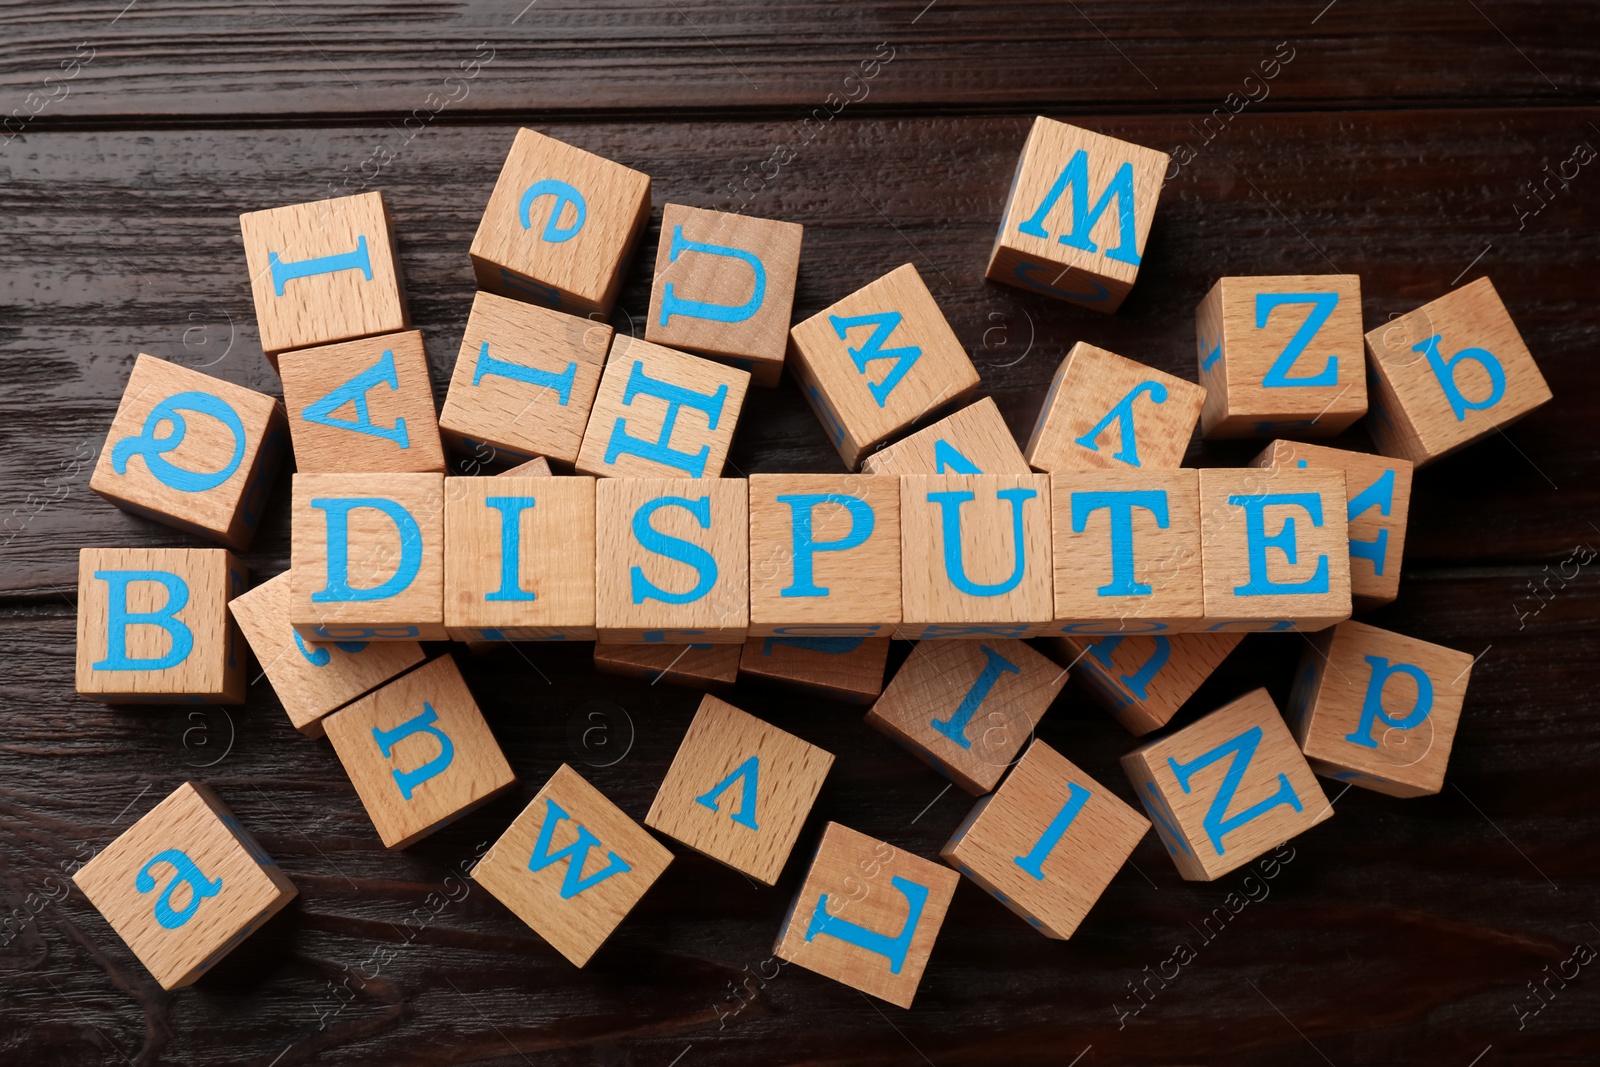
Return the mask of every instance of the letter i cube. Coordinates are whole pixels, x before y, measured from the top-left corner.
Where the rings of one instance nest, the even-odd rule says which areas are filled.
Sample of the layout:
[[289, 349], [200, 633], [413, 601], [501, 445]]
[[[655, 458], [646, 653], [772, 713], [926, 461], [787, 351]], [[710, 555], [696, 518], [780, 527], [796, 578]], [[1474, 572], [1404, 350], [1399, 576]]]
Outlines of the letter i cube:
[[1392, 796], [1409, 797], [1435, 794], [1441, 790], [1473, 663], [1471, 655], [1357, 622], [1345, 622], [1315, 637], [1302, 658], [1290, 702], [1291, 728], [1314, 772]]
[[120, 508], [243, 551], [252, 542], [288, 440], [283, 408], [274, 398], [144, 354], [139, 354], [89, 483], [91, 489]]
[[978, 373], [915, 267], [907, 263], [792, 328], [789, 345], [792, 372], [832, 443], [850, 471], [877, 445], [899, 434], [930, 413], [969, 394], [979, 383]]
[[912, 752], [974, 796], [991, 791], [1032, 735], [1034, 729], [1067, 680], [1067, 671], [1019, 640], [919, 642], [867, 715], [867, 723]]
[[1507, 425], [1550, 400], [1552, 394], [1491, 281], [1485, 276], [1366, 334], [1373, 407], [1367, 425], [1379, 452], [1425, 465]]
[[1299, 437], [1332, 437], [1367, 413], [1360, 285], [1356, 275], [1227, 277], [1218, 280], [1196, 310], [1199, 380], [1207, 391], [1201, 424], [1206, 439], [1256, 437], [1283, 434]]
[[453, 660], [445, 655], [395, 680], [323, 720], [327, 736], [386, 848], [403, 849], [484, 803], [513, 784], [516, 779]]
[[244, 565], [222, 549], [129, 549], [87, 548], [80, 549], [77, 620], [76, 687], [79, 694], [104, 703], [244, 703], [246, 685], [246, 651], [227, 609], [229, 599], [244, 592], [247, 576]]
[[773, 950], [777, 957], [909, 1010], [960, 876], [955, 871], [833, 822], [827, 823], [811, 866], [789, 910]]
[[726, 362], [749, 371], [754, 385], [772, 387], [780, 380], [798, 275], [803, 229], [800, 224], [671, 204], [664, 206], [661, 236], [644, 339]]
[[1143, 816], [1043, 742], [1035, 740], [996, 792], [981, 799], [941, 851], [941, 857], [1045, 935], [1055, 939], [1069, 939], [1151, 826]]
[[897, 442], [864, 457], [861, 464], [862, 474], [906, 476], [916, 474], [968, 474], [1027, 475], [1031, 470], [992, 397], [984, 397], [971, 404]]
[[205, 785], [186, 782], [92, 858], [72, 878], [78, 887], [165, 990], [189, 986], [298, 895], [296, 888], [219, 798]]
[[561, 766], [475, 867], [471, 876], [575, 966], [584, 966], [673, 860], [671, 852], [566, 764]]
[[1241, 867], [1272, 848], [1332, 816], [1333, 810], [1267, 691], [1258, 688], [1176, 732], [1146, 744], [1123, 757], [1121, 763], [1183, 878], [1209, 882]]
[[1047, 649], [1065, 665], [1072, 665], [1077, 683], [1131, 733], [1138, 737], [1164, 727], [1242, 640], [1242, 633], [1130, 633], [1092, 637], [1068, 636], [1046, 639]]
[[618, 293], [628, 260], [651, 214], [650, 178], [642, 173], [526, 128], [518, 130], [469, 251], [480, 288], [512, 299], [541, 304], [578, 315], [609, 314]]
[[985, 278], [1104, 312], [1116, 311], [1136, 280], [1169, 160], [1167, 154], [1040, 116], [1033, 123], [1017, 165]]
[[410, 321], [388, 210], [379, 191], [242, 214], [240, 223], [262, 348], [274, 366], [280, 352], [406, 329]]
[[646, 825], [769, 886], [776, 884], [835, 757], [831, 754], [709, 695], [704, 696], [645, 819]]

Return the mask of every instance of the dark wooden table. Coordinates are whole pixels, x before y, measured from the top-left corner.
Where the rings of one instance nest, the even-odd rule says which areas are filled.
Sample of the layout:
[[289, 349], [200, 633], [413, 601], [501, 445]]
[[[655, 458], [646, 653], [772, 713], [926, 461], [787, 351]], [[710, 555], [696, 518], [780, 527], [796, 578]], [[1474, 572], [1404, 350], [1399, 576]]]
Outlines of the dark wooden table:
[[[262, 4], [0, 4], [0, 440], [0, 716], [0, 1062], [14, 1064], [875, 1063], [1580, 1063], [1600, 1060], [1600, 962], [1530, 992], [1600, 937], [1600, 678], [1596, 359], [1599, 162], [1572, 163], [1600, 145], [1600, 8], [1585, 2], [1311, 0], [1230, 5], [893, 0], [834, 4], [513, 0], [484, 4], [278, 0]], [[459, 872], [561, 762], [571, 762], [636, 818], [643, 815], [698, 699], [692, 691], [594, 676], [584, 649], [525, 647], [460, 660], [521, 781], [517, 792], [400, 854], [383, 850], [328, 745], [296, 736], [264, 681], [243, 708], [104, 708], [76, 698], [72, 679], [76, 555], [82, 545], [184, 546], [187, 537], [107, 506], [85, 484], [135, 353], [143, 350], [270, 393], [278, 386], [259, 349], [236, 219], [239, 212], [376, 187], [392, 205], [414, 312], [442, 395], [473, 290], [466, 249], [516, 126], [526, 123], [652, 174], [657, 201], [731, 207], [806, 224], [798, 318], [907, 260], [919, 265], [1015, 432], [1026, 432], [1060, 356], [1081, 339], [1193, 378], [1193, 307], [1219, 274], [1358, 272], [1370, 327], [1482, 274], [1492, 276], [1555, 393], [1553, 404], [1418, 477], [1400, 602], [1372, 620], [1479, 656], [1444, 792], [1426, 800], [1337, 791], [1337, 817], [1292, 842], [1293, 859], [1208, 941], [1197, 928], [1244, 878], [1186, 884], [1150, 835], [1070, 943], [1046, 941], [971, 885], [961, 885], [911, 1012], [789, 966], [757, 983], [804, 861], [769, 891], [691, 854], [681, 856], [589, 967], [576, 971]], [[213, 783], [297, 883], [301, 897], [194, 988], [164, 994], [84, 899], [57, 878], [190, 777]], [[985, 257], [1026, 126], [1041, 112], [1191, 158], [1166, 186], [1138, 286], [1109, 319], [981, 282]], [[861, 722], [860, 710], [741, 685], [737, 702], [840, 756], [800, 846], [830, 818], [932, 857], [970, 802]], [[788, 383], [749, 402], [731, 458], [737, 472], [839, 469], [818, 425]], [[1116, 760], [1133, 739], [1069, 688], [1038, 732], [1128, 797]], [[1301, 636], [1252, 635], [1182, 713], [1180, 724], [1259, 683], [1283, 700]], [[248, 563], [261, 578], [287, 566], [286, 480]], [[615, 322], [638, 329], [657, 239], [653, 229], [632, 270]], [[1141, 1008], [1130, 991], [1182, 941], [1197, 957]], [[1196, 445], [1190, 463], [1237, 465], [1254, 450]]]

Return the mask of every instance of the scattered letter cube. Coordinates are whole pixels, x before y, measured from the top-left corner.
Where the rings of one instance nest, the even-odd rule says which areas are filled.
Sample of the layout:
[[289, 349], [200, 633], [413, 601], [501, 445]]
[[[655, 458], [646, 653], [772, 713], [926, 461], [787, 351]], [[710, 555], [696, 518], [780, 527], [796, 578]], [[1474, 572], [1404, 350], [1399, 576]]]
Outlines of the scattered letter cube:
[[888, 637], [841, 636], [837, 635], [820, 636], [803, 633], [790, 635], [782, 634], [750, 638], [744, 646], [739, 665], [740, 674], [773, 682], [849, 703], [871, 703], [882, 693], [889, 646]]
[[1078, 683], [1129, 732], [1138, 737], [1164, 727], [1242, 640], [1242, 633], [1115, 634], [1097, 637], [1064, 636], [1047, 640], [1060, 662], [1072, 666]]
[[863, 473], [902, 476], [916, 474], [974, 474], [1025, 475], [1032, 472], [992, 397], [984, 397], [972, 404], [897, 442], [864, 457], [861, 467]]
[[[691, 643], [667, 643], [659, 641], [630, 644], [595, 644], [594, 649], [594, 664], [597, 670], [629, 677], [641, 678], [653, 684], [662, 682], [705, 689], [721, 689], [733, 686], [738, 675], [742, 646], [729, 644]], [[681, 640], [694, 641], [693, 635], [678, 635]]]

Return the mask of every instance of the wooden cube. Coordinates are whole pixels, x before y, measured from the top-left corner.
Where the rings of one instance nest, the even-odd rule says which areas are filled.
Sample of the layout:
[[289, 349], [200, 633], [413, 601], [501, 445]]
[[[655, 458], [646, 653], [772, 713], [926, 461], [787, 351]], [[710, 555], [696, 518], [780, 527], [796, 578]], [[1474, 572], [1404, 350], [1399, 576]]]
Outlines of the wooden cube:
[[777, 957], [909, 1010], [960, 876], [950, 869], [830, 821], [826, 826], [809, 870], [791, 906], [773, 950]]
[[415, 330], [285, 353], [278, 360], [298, 474], [444, 472], [445, 462], [422, 334]]
[[1200, 628], [1205, 619], [1198, 470], [1141, 470], [1062, 471], [1051, 475], [1055, 621], [1047, 632], [1077, 634]]
[[502, 477], [445, 479], [445, 517], [444, 621], [450, 635], [457, 640], [594, 640], [595, 634], [595, 479], [587, 477]]
[[981, 799], [941, 851], [941, 857], [1045, 935], [1055, 939], [1069, 939], [1151, 826], [1138, 812], [1042, 741], [1034, 741], [996, 792]]
[[626, 337], [616, 338], [603, 373], [576, 464], [578, 472], [609, 478], [720, 477], [749, 383], [749, 374], [742, 370]]
[[1441, 790], [1473, 663], [1472, 655], [1354, 621], [1346, 622], [1316, 636], [1302, 658], [1290, 704], [1290, 726], [1313, 771], [1324, 776], [1397, 797], [1432, 795]]
[[834, 759], [833, 755], [708, 694], [703, 698], [645, 819], [646, 825], [769, 886], [777, 882]]
[[803, 227], [799, 224], [667, 203], [663, 210], [661, 232], [644, 339], [719, 360], [748, 371], [755, 386], [776, 387], [781, 376], [799, 267]]
[[503, 472], [501, 476], [518, 477], [551, 477], [553, 473], [546, 458], [541, 456], [520, 464]]
[[472, 810], [513, 785], [516, 779], [452, 658], [443, 655], [323, 719], [326, 733], [386, 848], [403, 849]]
[[1067, 671], [1019, 640], [920, 642], [868, 713], [865, 721], [924, 760], [973, 796], [991, 791], [1030, 739], [1035, 727], [1067, 681]]
[[984, 397], [902, 440], [864, 457], [861, 464], [862, 473], [901, 476], [917, 474], [969, 474], [1024, 475], [1032, 472], [992, 398]]
[[888, 476], [759, 474], [749, 478], [749, 534], [751, 634], [804, 633], [818, 636], [837, 635], [891, 634], [901, 619], [900, 488], [898, 479]]
[[1483, 277], [1366, 334], [1372, 394], [1368, 428], [1379, 452], [1423, 466], [1507, 425], [1550, 400], [1552, 394], [1489, 278]]
[[792, 372], [846, 466], [852, 470], [878, 444], [901, 433], [932, 412], [969, 394], [979, 383], [979, 374], [913, 264], [905, 264], [797, 325], [790, 332], [789, 350]]
[[239, 216], [262, 348], [276, 367], [276, 356], [285, 350], [326, 344], [405, 329], [410, 320], [390, 216], [380, 192], [373, 192], [252, 212]]
[[416, 641], [363, 642], [357, 641], [309, 643], [290, 625], [291, 573], [285, 572], [231, 600], [228, 607], [295, 729], [311, 737], [323, 736], [322, 718], [412, 667], [426, 657]]
[[562, 765], [476, 866], [470, 875], [575, 966], [583, 967], [672, 861], [672, 853], [566, 764]]
[[145, 354], [139, 354], [89, 483], [92, 490], [123, 509], [240, 550], [250, 547], [288, 442], [283, 406], [271, 397]]
[[314, 641], [359, 640], [439, 640], [447, 637], [443, 616], [444, 540], [444, 477], [439, 474], [296, 474], [293, 481], [291, 623], [304, 638]]
[[1200, 471], [1201, 522], [1206, 629], [1277, 630], [1319, 630], [1348, 618], [1352, 610], [1345, 477], [1343, 470], [1280, 468], [1211, 468]]
[[1098, 469], [1175, 469], [1181, 466], [1207, 394], [1200, 386], [1080, 341], [1074, 345], [1056, 371], [1023, 454], [1035, 469], [1052, 472]]
[[1206, 392], [1201, 426], [1206, 439], [1263, 437], [1281, 433], [1298, 437], [1332, 437], [1367, 413], [1367, 398], [1359, 276], [1353, 275], [1316, 276], [1224, 277], [1217, 281], [1196, 310], [1199, 379]]
[[900, 480], [903, 621], [899, 636], [914, 640], [982, 636], [1023, 637], [1053, 619], [1050, 482], [1048, 476], [941, 475], [904, 477]]
[[1349, 519], [1348, 532], [1352, 597], [1356, 609], [1373, 608], [1397, 599], [1408, 516], [1413, 467], [1412, 461], [1278, 439], [1252, 461], [1254, 467], [1341, 469], [1345, 472]]
[[691, 644], [656, 642], [633, 644], [596, 644], [594, 648], [594, 665], [599, 671], [648, 680], [652, 685], [660, 682], [709, 689], [731, 687], [737, 679], [742, 646], [729, 644], [689, 643]]
[[192, 984], [293, 899], [298, 890], [211, 789], [204, 785], [186, 782], [78, 869], [72, 880], [166, 991]]
[[654, 643], [743, 644], [749, 624], [749, 534], [747, 485], [745, 479], [607, 479], [596, 484], [596, 623], [600, 640], [607, 643]]
[[1040, 116], [1034, 121], [1018, 162], [985, 278], [1101, 311], [1115, 312], [1135, 282], [1169, 161], [1167, 154]]
[[526, 128], [518, 131], [473, 240], [470, 253], [479, 288], [514, 299], [541, 304], [579, 315], [610, 314], [633, 250], [651, 215], [649, 176]]
[[1246, 864], [1272, 848], [1332, 816], [1333, 810], [1268, 693], [1258, 688], [1176, 732], [1146, 744], [1122, 757], [1121, 763], [1183, 879], [1210, 882]]
[[569, 470], [576, 461], [613, 335], [611, 326], [479, 291], [474, 300], [440, 420], [440, 429], [453, 450], [471, 453], [484, 443], [507, 459], [526, 461], [536, 456], [548, 457]]
[[1096, 637], [1066, 636], [1046, 639], [1046, 646], [1063, 666], [1069, 666], [1083, 689], [1133, 735], [1140, 736], [1164, 727], [1242, 640], [1242, 633], [1119, 634]]
[[886, 637], [799, 634], [752, 637], [745, 643], [739, 665], [739, 674], [771, 681], [847, 703], [871, 703], [882, 693], [890, 639]]
[[244, 703], [246, 684], [245, 649], [226, 607], [230, 598], [244, 592], [248, 572], [232, 554], [223, 549], [142, 549], [82, 548], [79, 559], [76, 663], [76, 687], [78, 694], [103, 703]]

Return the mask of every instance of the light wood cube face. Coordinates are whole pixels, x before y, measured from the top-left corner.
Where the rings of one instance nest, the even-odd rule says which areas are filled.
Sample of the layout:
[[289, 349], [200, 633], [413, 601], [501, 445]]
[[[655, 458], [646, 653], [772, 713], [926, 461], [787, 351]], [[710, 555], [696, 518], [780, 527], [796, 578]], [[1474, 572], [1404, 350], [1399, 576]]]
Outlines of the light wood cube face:
[[76, 872], [74, 882], [164, 989], [170, 990], [192, 984], [298, 894], [288, 878], [209, 787], [186, 782]]
[[1115, 312], [1135, 282], [1169, 161], [1167, 154], [1040, 116], [1034, 122], [1020, 156], [985, 278], [1104, 312]]
[[876, 444], [900, 433], [931, 412], [970, 393], [979, 383], [979, 374], [913, 264], [905, 264], [792, 328], [789, 345], [792, 372], [832, 443], [851, 471]]
[[1193, 469], [1068, 471], [1051, 475], [1055, 620], [1048, 632], [1070, 634], [1140, 632], [1166, 628], [1191, 629], [1202, 627], [1205, 613], [1200, 524], [1199, 472]]
[[773, 952], [782, 959], [909, 1010], [960, 876], [955, 871], [833, 822], [827, 824], [810, 868], [788, 914]]
[[984, 397], [904, 439], [862, 458], [862, 473], [901, 476], [919, 474], [972, 474], [1025, 475], [1032, 472], [992, 398]]
[[605, 366], [576, 464], [578, 472], [604, 477], [641, 478], [711, 478], [720, 477], [749, 383], [747, 371], [630, 338], [618, 337]]
[[405, 332], [303, 350], [280, 355], [279, 366], [298, 473], [373, 473], [444, 472], [445, 462], [421, 332]]
[[246, 685], [246, 651], [227, 609], [229, 599], [244, 592], [248, 573], [237, 559], [223, 549], [135, 549], [83, 548], [79, 560], [76, 668], [77, 693], [103, 703], [244, 703]]
[[617, 297], [628, 260], [652, 212], [649, 176], [529, 129], [520, 129], [514, 140], [469, 251], [480, 289], [512, 299], [540, 304], [577, 315], [608, 314]]
[[834, 759], [833, 755], [708, 694], [702, 701], [645, 820], [646, 825], [769, 886], [777, 882]]
[[587, 477], [502, 477], [445, 479], [445, 535], [444, 620], [450, 635], [459, 640], [593, 640], [595, 636], [595, 479]]
[[800, 224], [670, 204], [663, 209], [660, 241], [645, 332], [648, 341], [703, 355], [745, 369], [757, 386], [776, 387], [781, 376], [798, 273], [803, 231]]
[[291, 622], [304, 639], [315, 641], [443, 640], [446, 636], [443, 605], [444, 559], [444, 477], [439, 474], [296, 474], [293, 480]]
[[749, 625], [749, 530], [747, 485], [744, 479], [601, 479], [596, 486], [596, 623], [601, 641], [608, 643], [743, 644]]
[[1332, 808], [1266, 691], [1258, 689], [1211, 713], [1186, 728], [1140, 747], [1120, 761], [1181, 875], [1187, 880], [1212, 881], [1244, 865], [1272, 848], [1332, 816]]
[[733, 686], [737, 678], [742, 647], [738, 645], [698, 643], [686, 644], [670, 644], [659, 642], [632, 644], [595, 644], [594, 661], [597, 670], [646, 680], [652, 684], [663, 683], [717, 689]]
[[285, 572], [231, 600], [228, 607], [295, 729], [310, 736], [323, 736], [322, 718], [424, 660], [421, 646], [415, 641], [368, 642], [344, 641], [313, 643], [305, 641], [290, 625], [291, 573]]
[[920, 642], [869, 712], [866, 721], [975, 796], [991, 791], [1030, 739], [1037, 724], [1065, 684], [1069, 673], [1019, 640]]
[[240, 223], [262, 347], [270, 360], [285, 350], [332, 343], [405, 329], [411, 324], [389, 214], [379, 191], [242, 214]]
[[1052, 472], [1099, 469], [1179, 469], [1205, 402], [1205, 391], [1197, 385], [1080, 341], [1069, 351], [1052, 380], [1023, 455], [1038, 470]]
[[899, 636], [909, 639], [1028, 636], [1053, 618], [1053, 578], [1051, 568], [1051, 501], [1049, 476], [946, 475], [905, 477], [900, 480], [903, 620]]
[[1071, 936], [1151, 826], [1144, 817], [1049, 746], [1036, 739], [996, 792], [980, 801], [941, 851], [942, 858], [1048, 937], [1065, 940]]
[[1207, 439], [1263, 437], [1281, 434], [1296, 437], [1332, 437], [1367, 413], [1367, 396], [1359, 277], [1354, 275], [1230, 277], [1219, 279], [1196, 310], [1199, 379], [1206, 392], [1201, 426]]
[[882, 693], [890, 638], [830, 635], [823, 636], [800, 633], [752, 637], [745, 643], [739, 665], [739, 673], [849, 703], [870, 704]]
[[552, 477], [553, 473], [546, 458], [539, 456], [503, 472], [501, 476], [518, 477]]
[[1368, 428], [1379, 451], [1423, 466], [1507, 425], [1550, 400], [1552, 394], [1491, 281], [1485, 276], [1366, 334], [1372, 394]]
[[516, 779], [453, 660], [445, 655], [399, 678], [324, 719], [325, 732], [386, 848], [403, 849], [484, 803], [513, 784]]
[[480, 445], [489, 445], [497, 454], [516, 461], [545, 456], [569, 470], [576, 461], [614, 332], [609, 325], [479, 291], [475, 297], [440, 419], [440, 428], [451, 448], [472, 455]]
[[90, 481], [90, 489], [123, 509], [240, 550], [247, 549], [252, 541], [289, 439], [283, 409], [274, 398], [141, 353], [137, 358]]
[[1343, 470], [1280, 468], [1214, 468], [1200, 471], [1202, 552], [1207, 630], [1320, 630], [1348, 618], [1352, 610], [1345, 476]]
[[1276, 440], [1251, 462], [1254, 467], [1338, 469], [1345, 471], [1349, 521], [1348, 530], [1352, 596], [1356, 609], [1375, 607], [1395, 600], [1398, 595], [1414, 465], [1407, 459], [1371, 455], [1298, 442]]
[[1303, 657], [1290, 703], [1291, 727], [1311, 767], [1320, 775], [1398, 797], [1432, 795], [1441, 790], [1473, 663], [1469, 654], [1357, 622], [1345, 622], [1318, 636]]
[[1121, 634], [1096, 637], [1067, 636], [1049, 639], [1058, 661], [1071, 666], [1080, 685], [1128, 731], [1138, 737], [1164, 727], [1242, 640], [1241, 633], [1181, 633], [1173, 634]]
[[669, 851], [571, 768], [563, 764], [477, 865], [471, 876], [573, 964], [584, 966], [673, 860]]
[[901, 619], [900, 486], [895, 477], [860, 475], [753, 475], [749, 480], [750, 505], [749, 552], [752, 634], [801, 633], [817, 636], [890, 635]]

